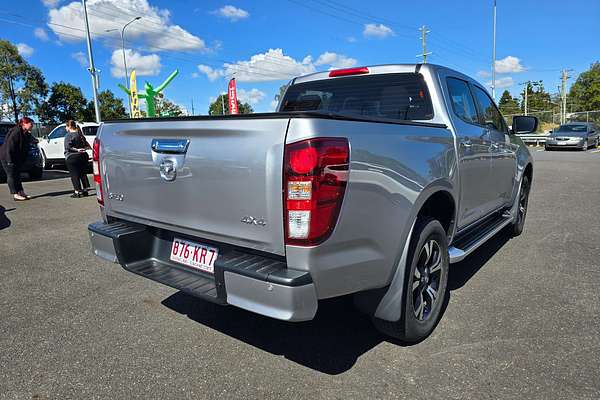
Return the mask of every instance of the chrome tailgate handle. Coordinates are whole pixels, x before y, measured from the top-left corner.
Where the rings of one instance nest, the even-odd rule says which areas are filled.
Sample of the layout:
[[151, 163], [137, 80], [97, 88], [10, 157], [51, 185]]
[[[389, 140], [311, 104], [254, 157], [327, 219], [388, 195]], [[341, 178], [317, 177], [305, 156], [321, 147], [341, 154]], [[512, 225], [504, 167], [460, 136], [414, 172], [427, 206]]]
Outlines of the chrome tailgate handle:
[[151, 150], [157, 153], [174, 154], [185, 154], [189, 146], [190, 140], [188, 139], [153, 139], [151, 145]]

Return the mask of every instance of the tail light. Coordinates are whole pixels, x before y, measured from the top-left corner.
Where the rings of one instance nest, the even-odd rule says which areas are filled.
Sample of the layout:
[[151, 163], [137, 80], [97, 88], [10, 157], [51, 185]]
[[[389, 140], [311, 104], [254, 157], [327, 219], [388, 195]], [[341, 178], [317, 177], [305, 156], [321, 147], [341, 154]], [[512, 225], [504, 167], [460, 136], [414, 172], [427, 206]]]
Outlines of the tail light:
[[100, 147], [101, 143], [99, 138], [95, 138], [93, 145], [93, 174], [96, 190], [97, 199], [99, 204], [104, 205], [103, 196], [102, 183], [101, 179], [100, 162]]
[[336, 224], [347, 184], [349, 167], [349, 145], [346, 138], [314, 138], [286, 145], [284, 163], [284, 201], [285, 205], [284, 216], [286, 244], [304, 246], [312, 246], [322, 242], [328, 238]]

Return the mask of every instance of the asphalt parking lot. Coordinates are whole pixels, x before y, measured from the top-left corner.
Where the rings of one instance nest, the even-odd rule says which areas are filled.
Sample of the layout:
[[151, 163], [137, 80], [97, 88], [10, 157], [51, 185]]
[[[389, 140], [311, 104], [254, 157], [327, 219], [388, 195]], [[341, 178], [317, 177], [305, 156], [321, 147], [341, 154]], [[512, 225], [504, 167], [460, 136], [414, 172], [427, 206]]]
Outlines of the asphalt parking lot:
[[532, 149], [536, 161], [530, 207], [523, 236], [512, 240], [499, 236], [461, 263], [452, 266], [450, 276], [451, 295], [447, 309], [434, 333], [422, 343], [408, 347], [386, 339], [372, 328], [369, 319], [355, 312], [348, 297], [321, 303], [316, 320], [299, 324], [279, 322], [234, 308], [215, 306], [132, 274], [91, 256], [86, 226], [99, 218], [95, 198], [70, 199], [70, 182], [62, 172], [51, 172], [45, 181], [24, 183], [27, 193], [38, 197], [26, 203], [13, 202], [4, 183], [0, 188], [0, 399], [88, 398], [249, 398], [331, 399], [387, 398], [484, 399], [511, 398], [542, 399], [600, 399], [600, 152], [545, 152]]

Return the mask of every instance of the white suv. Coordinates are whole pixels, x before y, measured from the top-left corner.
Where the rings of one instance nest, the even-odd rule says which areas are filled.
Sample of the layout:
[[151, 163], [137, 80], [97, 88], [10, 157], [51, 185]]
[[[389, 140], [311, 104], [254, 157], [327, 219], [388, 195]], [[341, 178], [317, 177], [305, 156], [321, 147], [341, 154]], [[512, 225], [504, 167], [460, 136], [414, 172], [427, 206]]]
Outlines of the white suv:
[[[44, 169], [49, 169], [56, 165], [65, 165], [64, 146], [64, 138], [67, 132], [64, 124], [61, 124], [51, 131], [50, 134], [39, 142], [39, 147], [41, 151], [43, 162]], [[81, 129], [88, 143], [92, 146], [98, 130], [99, 124], [92, 122], [82, 122], [77, 124]], [[91, 164], [92, 156], [91, 150], [88, 150], [88, 155]]]

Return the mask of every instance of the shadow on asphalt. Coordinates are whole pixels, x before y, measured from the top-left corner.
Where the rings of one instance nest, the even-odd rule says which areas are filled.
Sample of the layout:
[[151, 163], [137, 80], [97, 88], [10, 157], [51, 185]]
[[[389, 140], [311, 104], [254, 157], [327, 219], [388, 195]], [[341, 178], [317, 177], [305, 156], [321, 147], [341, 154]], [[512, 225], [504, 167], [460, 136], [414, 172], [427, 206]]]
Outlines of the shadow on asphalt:
[[[376, 331], [371, 322], [370, 317], [359, 312], [354, 308], [352, 297], [348, 296], [320, 301], [317, 314], [312, 321], [296, 323], [285, 322], [265, 317], [234, 307], [225, 307], [206, 302], [179, 291], [161, 302], [164, 306], [188, 317], [196, 322], [275, 355], [282, 356], [289, 360], [323, 373], [335, 375], [345, 372], [352, 368], [358, 358], [385, 340], [403, 347], [407, 344], [390, 339]], [[485, 245], [477, 250], [463, 261], [450, 267], [449, 286], [450, 291], [461, 289], [509, 239], [505, 234], [498, 234]], [[451, 291], [442, 310], [442, 317], [451, 295]]]
[[71, 190], [67, 190], [51, 192], [33, 196], [30, 197], [33, 199], [35, 199], [45, 197], [56, 197], [74, 193], [73, 192], [72, 188]]
[[10, 209], [6, 209], [2, 206], [0, 206], [0, 230], [10, 227], [11, 223], [10, 219], [7, 217], [5, 213], [14, 210], [14, 208]]
[[462, 288], [482, 267], [484, 267], [488, 260], [492, 258], [510, 239], [509, 235], [502, 232], [493, 237], [475, 251], [461, 262], [451, 265], [449, 273], [448, 287], [451, 291]]

